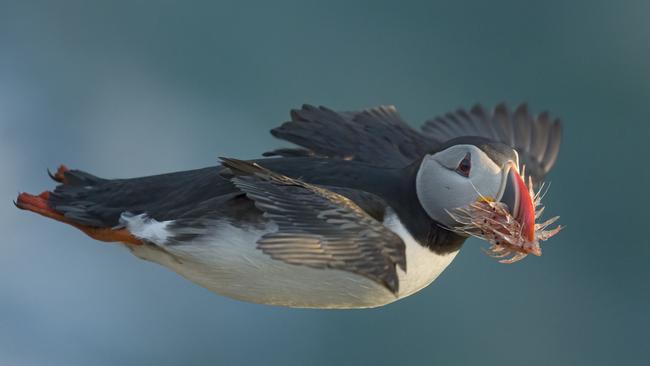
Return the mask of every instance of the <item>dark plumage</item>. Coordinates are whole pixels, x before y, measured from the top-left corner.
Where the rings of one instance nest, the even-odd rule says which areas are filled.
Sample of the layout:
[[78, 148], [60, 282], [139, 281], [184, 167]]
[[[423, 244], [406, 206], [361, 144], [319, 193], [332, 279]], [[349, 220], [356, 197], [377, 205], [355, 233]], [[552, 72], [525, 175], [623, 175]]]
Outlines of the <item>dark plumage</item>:
[[373, 108], [357, 112], [335, 112], [325, 107], [304, 106], [298, 110], [292, 110], [290, 121], [271, 131], [274, 136], [297, 144], [305, 149], [281, 149], [265, 154], [284, 156], [309, 156], [318, 155], [333, 158], [356, 160], [380, 166], [392, 167], [408, 165], [425, 154], [437, 150], [447, 141], [461, 137], [481, 137], [510, 146], [519, 152], [520, 158], [535, 179], [542, 180], [555, 163], [561, 142], [562, 126], [559, 119], [551, 119], [549, 112], [542, 112], [536, 118], [531, 115], [526, 104], [522, 104], [511, 114], [505, 104], [501, 103], [495, 107], [493, 113], [489, 113], [480, 105], [476, 105], [468, 112], [463, 109], [427, 120], [419, 133], [401, 119], [395, 108], [391, 106]]
[[[110, 230], [127, 230], [130, 244], [141, 242], [171, 253], [187, 245], [213, 245], [199, 240], [214, 234], [214, 230], [224, 223], [243, 230], [264, 230], [270, 222], [275, 225], [276, 231], [263, 234], [256, 243], [257, 248], [274, 260], [315, 268], [339, 269], [368, 277], [396, 294], [400, 286], [397, 271], [410, 269], [405, 250], [404, 233], [399, 235], [385, 227], [387, 215], [394, 214], [416, 243], [441, 256], [456, 252], [467, 238], [434, 219], [424, 207], [416, 183], [424, 159], [455, 146], [475, 146], [496, 166], [503, 167], [519, 159], [536, 183], [542, 181], [557, 160], [562, 132], [561, 123], [544, 112], [536, 117], [531, 116], [526, 105], [521, 105], [512, 113], [501, 103], [490, 113], [478, 105], [469, 111], [461, 110], [428, 120], [419, 131], [402, 120], [394, 107], [378, 107], [356, 112], [336, 112], [327, 108], [307, 105], [291, 112], [291, 120], [272, 130], [272, 135], [300, 146], [279, 149], [265, 153], [266, 159], [246, 161], [224, 158], [220, 166], [131, 179], [103, 179], [78, 170], [61, 169], [50, 177], [60, 183], [55, 190], [39, 196], [20, 195], [18, 206], [73, 225], [91, 234], [101, 229], [101, 240], [110, 240]], [[157, 242], [130, 228], [140, 217], [143, 223], [166, 223], [159, 228], [166, 234]], [[437, 169], [454, 169], [436, 163]]]

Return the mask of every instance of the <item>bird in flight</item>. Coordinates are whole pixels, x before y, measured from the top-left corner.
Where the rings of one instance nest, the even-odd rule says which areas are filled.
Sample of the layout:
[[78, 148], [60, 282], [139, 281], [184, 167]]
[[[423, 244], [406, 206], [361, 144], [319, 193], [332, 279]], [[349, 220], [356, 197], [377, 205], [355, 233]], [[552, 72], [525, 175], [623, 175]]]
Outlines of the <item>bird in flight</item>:
[[391, 105], [350, 112], [339, 112], [310, 105], [291, 111], [291, 120], [270, 131], [274, 136], [297, 145], [264, 153], [262, 159], [248, 160], [221, 157], [219, 166], [130, 179], [106, 179], [62, 166], [50, 177], [59, 183], [54, 190], [35, 195], [20, 193], [15, 206], [72, 225], [98, 241], [122, 243], [137, 257], [164, 265], [186, 278], [217, 293], [243, 301], [293, 307], [326, 308], [361, 308], [381, 306], [413, 294], [433, 282], [455, 257], [465, 240], [472, 235], [490, 243], [487, 253], [508, 264], [531, 254], [541, 255], [540, 242], [556, 234], [562, 227], [549, 228], [556, 218], [540, 222], [543, 181], [558, 157], [562, 132], [561, 122], [545, 112], [533, 117], [524, 103], [511, 112], [503, 103], [488, 111], [479, 105], [467, 110], [461, 109], [427, 121], [419, 131], [409, 126]]

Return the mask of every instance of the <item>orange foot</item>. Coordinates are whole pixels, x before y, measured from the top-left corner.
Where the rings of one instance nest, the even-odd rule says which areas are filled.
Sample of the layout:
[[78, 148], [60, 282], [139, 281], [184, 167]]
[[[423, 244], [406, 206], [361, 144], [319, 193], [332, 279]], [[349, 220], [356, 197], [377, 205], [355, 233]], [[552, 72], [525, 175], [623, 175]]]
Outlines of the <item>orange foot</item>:
[[65, 184], [65, 174], [69, 169], [64, 165], [60, 165], [56, 172], [57, 173], [52, 174], [48, 168], [47, 172], [51, 179], [52, 179], [57, 182]]
[[31, 211], [46, 217], [62, 222], [66, 223], [79, 229], [92, 238], [98, 240], [108, 242], [121, 242], [133, 245], [139, 245], [143, 242], [134, 236], [126, 229], [115, 229], [108, 228], [87, 226], [76, 223], [69, 219], [59, 212], [51, 208], [48, 203], [50, 192], [46, 191], [38, 195], [33, 195], [26, 193], [20, 193], [14, 204], [20, 209]]

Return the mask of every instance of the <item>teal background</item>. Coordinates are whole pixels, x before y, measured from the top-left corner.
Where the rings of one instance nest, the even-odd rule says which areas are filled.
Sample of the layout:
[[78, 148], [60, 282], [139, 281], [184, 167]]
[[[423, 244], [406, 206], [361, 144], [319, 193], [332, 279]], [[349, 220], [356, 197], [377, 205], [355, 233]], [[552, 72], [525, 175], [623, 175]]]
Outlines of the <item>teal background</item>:
[[[648, 330], [650, 326], [650, 246], [648, 235], [650, 60], [649, 1], [458, 1], [442, 2], [258, 1], [0, 1], [0, 287], [0, 365], [222, 365], [247, 364], [310, 365], [404, 364], [445, 365], [648, 365]], [[478, 102], [491, 106], [502, 100], [514, 105], [526, 100], [535, 112], [547, 109], [565, 121], [565, 139], [546, 200], [548, 214], [559, 214], [567, 229], [543, 247], [544, 255], [511, 265], [498, 264], [478, 250], [486, 244], [470, 239], [454, 262], [433, 285], [413, 296], [380, 309], [353, 311], [294, 310], [244, 303], [217, 296], [156, 265], [138, 260], [120, 246], [94, 242], [73, 228], [15, 209], [11, 202], [19, 190], [35, 193], [54, 187], [44, 171], [61, 163], [106, 177], [131, 177], [213, 165], [220, 155], [251, 159], [266, 150], [284, 145], [266, 132], [288, 118], [288, 110], [307, 102], [344, 110], [393, 103], [415, 127], [434, 115]]]

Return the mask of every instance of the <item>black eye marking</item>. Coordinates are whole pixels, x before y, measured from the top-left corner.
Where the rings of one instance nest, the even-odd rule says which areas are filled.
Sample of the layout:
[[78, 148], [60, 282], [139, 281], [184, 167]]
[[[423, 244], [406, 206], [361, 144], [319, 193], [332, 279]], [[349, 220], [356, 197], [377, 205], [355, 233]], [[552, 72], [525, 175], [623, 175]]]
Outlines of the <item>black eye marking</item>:
[[463, 159], [459, 164], [455, 171], [460, 175], [464, 176], [465, 177], [469, 177], [470, 172], [471, 168], [471, 154], [467, 153]]

